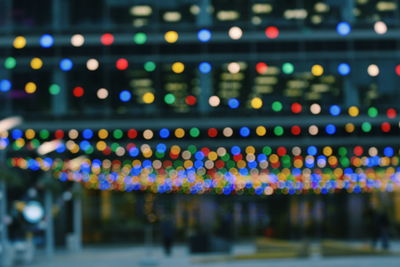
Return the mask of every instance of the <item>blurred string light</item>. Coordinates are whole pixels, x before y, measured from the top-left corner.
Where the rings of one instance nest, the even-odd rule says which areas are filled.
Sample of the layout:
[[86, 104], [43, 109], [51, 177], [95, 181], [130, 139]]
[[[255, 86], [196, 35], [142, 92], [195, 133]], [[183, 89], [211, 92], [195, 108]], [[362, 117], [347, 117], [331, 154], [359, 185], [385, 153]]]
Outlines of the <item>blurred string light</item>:
[[348, 35], [351, 31], [351, 27], [349, 23], [345, 22], [341, 22], [337, 25], [336, 29], [339, 35], [345, 36]]
[[181, 62], [176, 62], [172, 64], [171, 68], [173, 72], [178, 74], [182, 73], [185, 69], [185, 65]]
[[113, 44], [114, 42], [114, 36], [110, 33], [107, 33], [103, 34], [100, 38], [101, 43], [105, 46], [109, 46]]
[[206, 62], [203, 62], [199, 64], [199, 71], [204, 74], [210, 73], [210, 72], [212, 68], [210, 63]]
[[83, 96], [85, 92], [84, 88], [79, 86], [78, 86], [74, 88], [72, 92], [75, 97], [79, 98]]
[[146, 43], [147, 41], [147, 36], [146, 34], [142, 32], [139, 32], [134, 35], [133, 40], [135, 44], [142, 45]]
[[97, 90], [97, 97], [100, 99], [105, 99], [107, 98], [109, 94], [108, 90], [104, 88], [101, 88]]
[[0, 80], [0, 91], [2, 92], [6, 92], [10, 91], [12, 87], [12, 83], [8, 80], [4, 79], [5, 80]]
[[129, 102], [127, 101], [131, 100], [132, 95], [130, 91], [126, 90], [124, 90], [120, 92], [119, 97], [122, 102]]
[[76, 34], [72, 36], [70, 40], [72, 46], [76, 47], [80, 47], [84, 45], [85, 41], [85, 39], [83, 35], [79, 34]]
[[13, 44], [14, 48], [19, 49], [21, 49], [25, 47], [27, 43], [26, 38], [22, 36], [18, 36], [14, 39]]
[[58, 95], [61, 91], [61, 87], [57, 84], [51, 84], [49, 87], [49, 93], [52, 95]]
[[95, 59], [91, 58], [93, 59], [89, 59], [86, 63], [86, 66], [88, 70], [93, 71], [97, 70], [99, 67], [99, 62]]
[[174, 43], [178, 41], [179, 37], [178, 33], [175, 31], [169, 31], [165, 33], [164, 38], [168, 43]]
[[234, 98], [230, 98], [228, 101], [228, 104], [231, 109], [237, 109], [240, 105], [240, 103], [238, 99]]
[[380, 72], [379, 68], [376, 64], [373, 64], [369, 65], [367, 70], [368, 74], [372, 77], [374, 77], [378, 76]]
[[374, 30], [377, 34], [382, 35], [386, 33], [388, 29], [387, 30], [387, 26], [384, 22], [380, 21], [376, 21], [378, 22], [375, 22], [374, 26]]
[[175, 103], [176, 99], [175, 95], [174, 95], [170, 93], [166, 94], [164, 97], [164, 101], [165, 103], [170, 105]]
[[60, 62], [60, 69], [64, 71], [69, 71], [71, 70], [73, 66], [73, 62], [69, 59], [65, 58], [67, 59], [62, 59]]
[[243, 32], [241, 28], [236, 26], [234, 26], [230, 28], [228, 34], [230, 38], [234, 40], [238, 40], [242, 38]]
[[152, 61], [148, 61], [144, 63], [144, 69], [148, 72], [153, 72], [156, 68], [156, 64]]
[[41, 69], [43, 65], [43, 61], [40, 58], [36, 57], [32, 59], [30, 63], [31, 68], [35, 70]]
[[4, 62], [4, 67], [7, 69], [13, 69], [15, 68], [17, 63], [15, 58], [13, 57], [7, 57]]
[[344, 76], [349, 74], [351, 69], [350, 70], [350, 66], [346, 63], [342, 63], [338, 65], [338, 72], [339, 74]]
[[268, 69], [268, 68], [267, 64], [263, 62], [260, 62], [256, 64], [256, 70], [258, 73], [263, 75], [267, 73]]
[[317, 65], [313, 65], [311, 69], [311, 72], [313, 75], [319, 77], [317, 76], [322, 76], [324, 72], [324, 68], [320, 65], [316, 64]]
[[145, 104], [150, 104], [154, 102], [155, 100], [155, 95], [151, 92], [147, 92], [143, 95], [142, 99]]
[[270, 39], [274, 39], [278, 38], [278, 37], [280, 33], [278, 28], [274, 26], [270, 26], [265, 29], [265, 33], [266, 37]]
[[212, 35], [210, 30], [206, 29], [201, 29], [200, 31], [199, 29], [197, 36], [199, 41], [203, 42], [207, 42], [211, 40]]
[[45, 34], [43, 35], [42, 35], [39, 41], [40, 42], [40, 46], [45, 48], [49, 48], [53, 46], [54, 44], [54, 38], [49, 34]]
[[28, 82], [27, 84], [26, 82], [25, 88], [25, 92], [29, 94], [31, 94], [35, 93], [37, 89], [37, 85], [33, 82]]
[[282, 68], [283, 73], [288, 74], [292, 74], [294, 71], [294, 65], [292, 63], [286, 62], [287, 63], [283, 63]]

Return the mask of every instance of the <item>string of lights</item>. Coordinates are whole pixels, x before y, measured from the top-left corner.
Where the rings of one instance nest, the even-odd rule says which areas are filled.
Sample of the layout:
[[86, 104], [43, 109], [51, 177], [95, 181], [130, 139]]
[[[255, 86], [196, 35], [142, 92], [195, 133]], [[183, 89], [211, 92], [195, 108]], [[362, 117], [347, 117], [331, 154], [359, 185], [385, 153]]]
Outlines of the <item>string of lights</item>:
[[[84, 183], [86, 187], [93, 189], [129, 191], [151, 191], [155, 193], [168, 193], [179, 192], [193, 194], [213, 193], [220, 194], [244, 194], [270, 195], [274, 193], [290, 194], [311, 192], [319, 194], [333, 193], [342, 190], [346, 190], [350, 193], [370, 192], [374, 190], [392, 191], [400, 185], [400, 169], [383, 164], [386, 167], [360, 167], [352, 168], [348, 167], [342, 168], [337, 166], [327, 168], [321, 164], [316, 167], [282, 167], [278, 164], [269, 169], [267, 164], [263, 164], [266, 160], [261, 160], [260, 167], [249, 168], [245, 167], [239, 168], [232, 167], [228, 169], [223, 167], [205, 166], [207, 167], [185, 166], [177, 161], [152, 161], [146, 160], [142, 162], [138, 160], [121, 162], [117, 160], [111, 161], [107, 159], [102, 161], [97, 159], [93, 160], [83, 159], [77, 164], [71, 164], [72, 161], [64, 161], [60, 159], [40, 158], [14, 158], [9, 161], [10, 166], [33, 170], [53, 170], [56, 178], [62, 181], [72, 181]], [[383, 158], [382, 163], [391, 160]], [[398, 165], [398, 157], [395, 161], [394, 165]]]

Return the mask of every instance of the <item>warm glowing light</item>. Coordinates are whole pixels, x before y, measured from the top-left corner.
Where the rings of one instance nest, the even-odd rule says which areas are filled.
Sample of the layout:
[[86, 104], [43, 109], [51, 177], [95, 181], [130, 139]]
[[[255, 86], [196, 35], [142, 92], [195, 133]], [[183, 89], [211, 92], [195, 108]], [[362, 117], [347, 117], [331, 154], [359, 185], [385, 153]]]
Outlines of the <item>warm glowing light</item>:
[[323, 75], [324, 71], [323, 67], [320, 65], [313, 65], [311, 71], [314, 76], [319, 76]]
[[382, 35], [386, 33], [387, 31], [387, 26], [384, 22], [380, 21], [379, 21], [374, 24], [374, 29], [376, 33]]
[[375, 77], [379, 75], [380, 71], [378, 66], [374, 64], [370, 64], [372, 65], [369, 65], [367, 71], [368, 73], [371, 77]]
[[25, 86], [25, 92], [29, 94], [31, 94], [35, 93], [37, 89], [37, 85], [33, 82], [28, 82]]
[[144, 103], [149, 104], [153, 103], [155, 99], [155, 95], [151, 92], [148, 92], [144, 94], [142, 98]]
[[219, 106], [220, 102], [220, 98], [217, 96], [211, 96], [209, 99], [209, 105], [213, 107], [215, 107]]
[[236, 26], [230, 28], [228, 33], [230, 38], [234, 40], [237, 40], [241, 38], [243, 34], [243, 33], [242, 29]]
[[41, 59], [36, 57], [37, 58], [33, 58], [30, 63], [31, 68], [36, 70], [42, 68], [43, 64], [42, 60]]
[[263, 106], [263, 102], [261, 98], [257, 97], [256, 97], [252, 99], [251, 102], [251, 107], [255, 109], [259, 109]]
[[173, 43], [177, 42], [177, 41], [179, 37], [178, 33], [175, 31], [169, 31], [167, 32], [166, 32], [164, 36], [165, 40], [169, 43]]
[[104, 88], [101, 88], [97, 90], [97, 97], [100, 99], [105, 99], [107, 98], [109, 94], [108, 90]]
[[354, 106], [351, 106], [348, 110], [348, 114], [353, 117], [355, 117], [359, 115], [359, 111], [358, 107]]
[[18, 36], [14, 39], [13, 44], [14, 48], [19, 49], [21, 49], [25, 47], [27, 42], [26, 43], [26, 38], [22, 36]]
[[239, 73], [241, 68], [239, 63], [235, 62], [232, 62], [228, 64], [227, 68], [230, 73], [234, 74]]
[[99, 62], [95, 59], [90, 59], [86, 62], [86, 66], [88, 70], [93, 71], [97, 70], [99, 66]]
[[172, 64], [172, 71], [175, 73], [179, 74], [183, 72], [185, 68], [184, 64], [181, 62], [176, 62]]
[[85, 43], [85, 39], [83, 35], [79, 34], [76, 34], [71, 37], [71, 45], [75, 47], [80, 47]]
[[315, 115], [319, 114], [321, 111], [321, 106], [319, 104], [315, 103], [311, 105], [310, 108], [311, 113]]

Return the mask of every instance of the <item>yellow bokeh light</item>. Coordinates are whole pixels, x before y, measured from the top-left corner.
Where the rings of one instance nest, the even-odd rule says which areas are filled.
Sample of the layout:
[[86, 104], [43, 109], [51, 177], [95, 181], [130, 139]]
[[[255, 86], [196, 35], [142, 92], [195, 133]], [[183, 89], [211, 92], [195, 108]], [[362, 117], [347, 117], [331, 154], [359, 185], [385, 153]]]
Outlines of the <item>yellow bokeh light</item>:
[[183, 138], [185, 136], [185, 132], [184, 129], [180, 128], [178, 128], [174, 131], [176, 132], [174, 133], [177, 138]]
[[102, 151], [106, 149], [107, 148], [107, 144], [103, 141], [99, 141], [96, 143], [96, 147], [98, 151]]
[[208, 159], [214, 161], [218, 158], [218, 154], [215, 152], [213, 151], [208, 154]]
[[36, 84], [32, 82], [28, 82], [25, 86], [25, 92], [29, 94], [31, 94], [35, 93], [37, 89], [37, 85]]
[[155, 99], [155, 97], [153, 93], [149, 92], [148, 92], [144, 94], [142, 98], [144, 103], [149, 104], [153, 103]]
[[354, 106], [351, 106], [348, 110], [349, 115], [353, 117], [355, 117], [359, 115], [359, 111], [358, 107]]
[[43, 65], [43, 63], [41, 59], [39, 58], [33, 58], [30, 63], [31, 68], [36, 70], [41, 68]]
[[105, 129], [101, 129], [100, 131], [99, 129], [98, 135], [100, 139], [106, 139], [108, 136], [109, 135], [107, 130]]
[[175, 73], [182, 73], [184, 71], [185, 67], [183, 63], [181, 62], [176, 62], [172, 64], [172, 71]]
[[35, 136], [35, 131], [32, 129], [28, 129], [25, 131], [25, 135], [27, 139], [33, 139]]
[[316, 65], [312, 66], [312, 67], [311, 71], [314, 76], [321, 76], [324, 72], [324, 70], [322, 66], [320, 65]]
[[259, 136], [265, 136], [266, 134], [266, 128], [263, 126], [258, 126], [256, 129], [256, 134]]
[[164, 36], [165, 40], [169, 43], [173, 43], [177, 42], [177, 41], [179, 37], [178, 33], [175, 31], [169, 31], [167, 32], [166, 32]]
[[19, 49], [21, 49], [25, 47], [26, 45], [26, 38], [22, 36], [18, 36], [14, 39], [13, 44], [14, 48]]
[[262, 107], [263, 103], [262, 99], [258, 97], [256, 97], [252, 99], [251, 102], [251, 107], [255, 109], [260, 109]]
[[346, 132], [350, 133], [354, 132], [355, 128], [354, 124], [350, 123], [347, 123], [345, 126], [345, 128]]

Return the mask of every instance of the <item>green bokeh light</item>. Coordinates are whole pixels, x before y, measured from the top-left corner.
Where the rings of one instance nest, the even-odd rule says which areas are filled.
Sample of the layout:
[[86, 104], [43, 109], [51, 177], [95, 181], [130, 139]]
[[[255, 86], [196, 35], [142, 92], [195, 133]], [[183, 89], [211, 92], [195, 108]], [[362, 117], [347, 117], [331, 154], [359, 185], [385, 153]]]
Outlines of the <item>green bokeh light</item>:
[[140, 45], [146, 43], [147, 39], [147, 35], [144, 33], [138, 32], [140, 33], [136, 33], [134, 36], [134, 41], [135, 43]]

